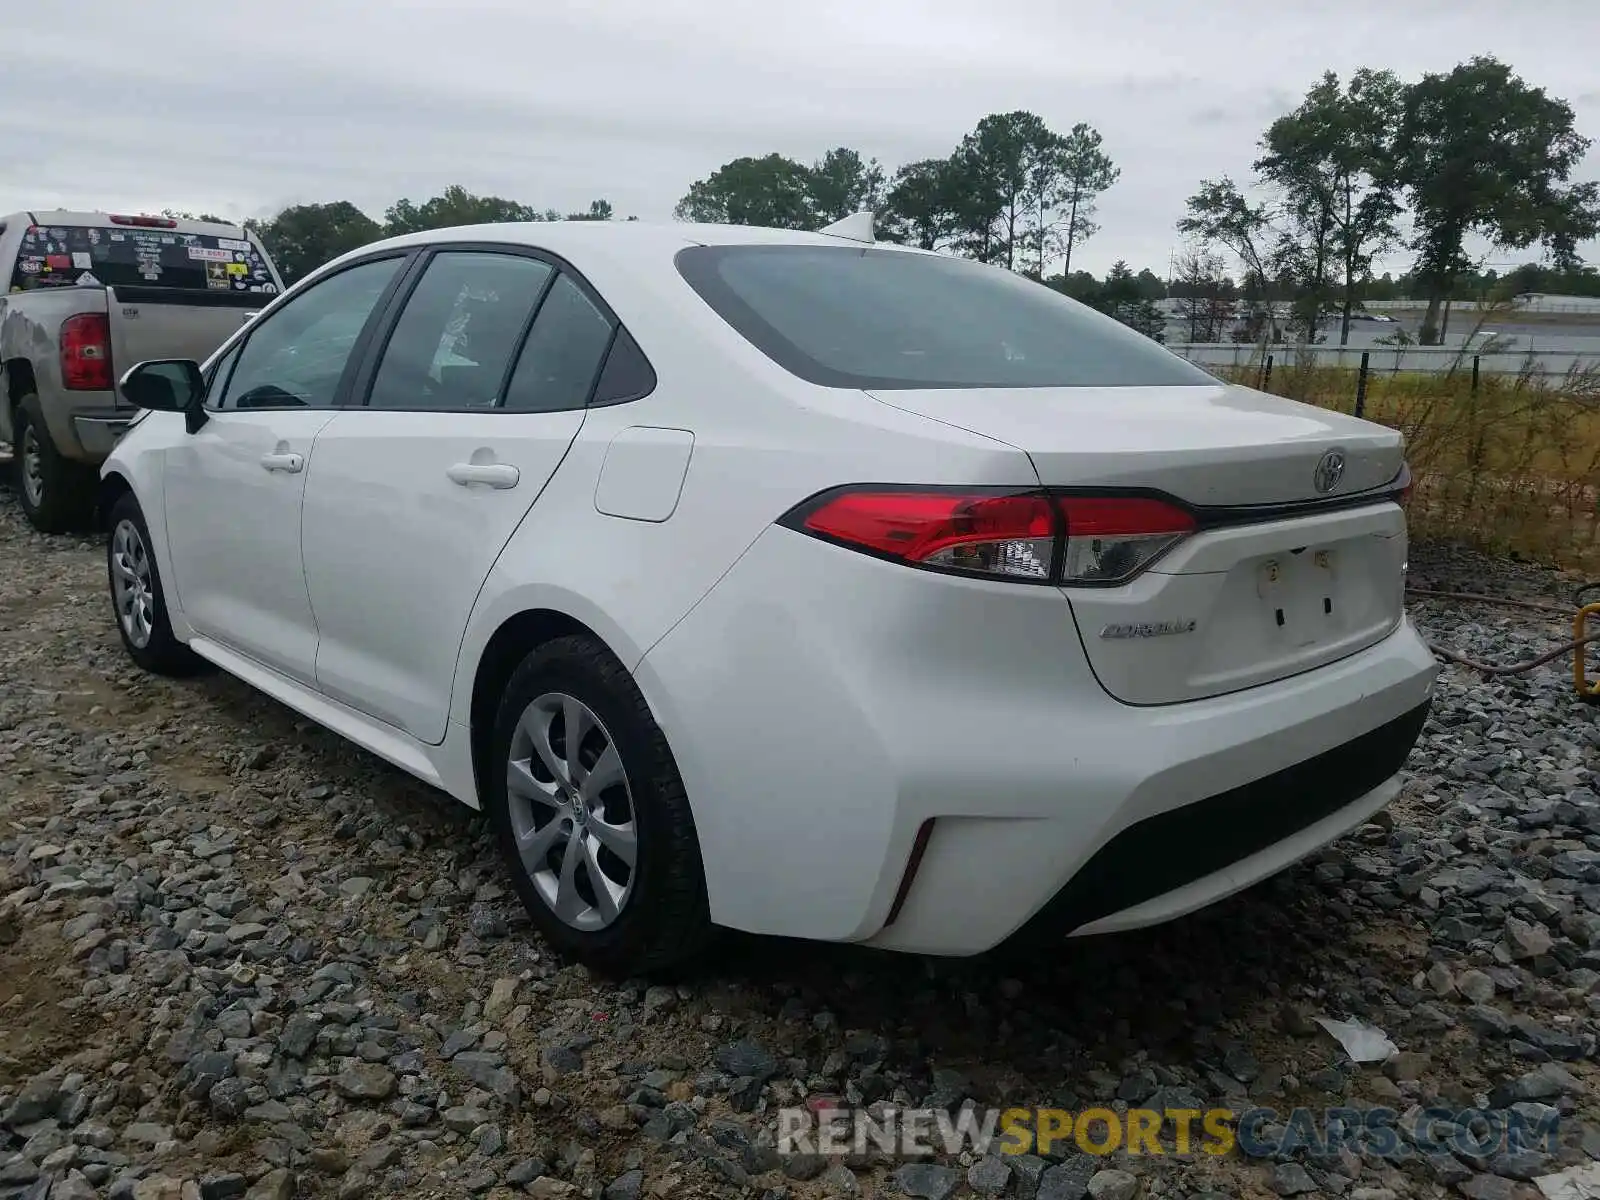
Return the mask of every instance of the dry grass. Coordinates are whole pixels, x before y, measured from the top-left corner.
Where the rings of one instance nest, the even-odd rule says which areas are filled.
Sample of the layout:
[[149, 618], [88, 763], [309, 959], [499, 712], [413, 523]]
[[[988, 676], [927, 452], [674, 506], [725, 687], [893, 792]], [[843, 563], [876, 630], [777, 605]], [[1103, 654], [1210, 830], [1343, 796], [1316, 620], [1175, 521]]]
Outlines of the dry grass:
[[[1365, 416], [1403, 431], [1417, 484], [1410, 518], [1414, 535], [1458, 542], [1568, 568], [1600, 567], [1600, 372], [1576, 373], [1563, 377], [1484, 375], [1474, 390], [1469, 360], [1451, 373], [1373, 373], [1369, 376]], [[1358, 372], [1299, 363], [1279, 347], [1275, 352], [1276, 363], [1267, 391], [1345, 412], [1354, 411]], [[1260, 386], [1259, 371], [1245, 367], [1231, 375], [1239, 382]]]

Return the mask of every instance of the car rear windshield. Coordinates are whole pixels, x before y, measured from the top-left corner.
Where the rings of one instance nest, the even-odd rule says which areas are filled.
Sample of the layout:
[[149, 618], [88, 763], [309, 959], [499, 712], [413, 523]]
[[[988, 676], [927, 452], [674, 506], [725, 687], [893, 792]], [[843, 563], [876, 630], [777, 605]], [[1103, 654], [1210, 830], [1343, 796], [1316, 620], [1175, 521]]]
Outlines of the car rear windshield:
[[877, 389], [1212, 385], [1215, 379], [1141, 334], [1041, 284], [1005, 270], [955, 258], [885, 249], [800, 245], [693, 246], [677, 253], [676, 265], [687, 282], [733, 328], [785, 369], [808, 381], [826, 386]]
[[83, 285], [273, 294], [278, 290], [260, 249], [247, 240], [204, 234], [179, 233], [159, 228], [124, 227], [109, 225], [31, 226], [24, 230], [10, 285], [12, 291]]

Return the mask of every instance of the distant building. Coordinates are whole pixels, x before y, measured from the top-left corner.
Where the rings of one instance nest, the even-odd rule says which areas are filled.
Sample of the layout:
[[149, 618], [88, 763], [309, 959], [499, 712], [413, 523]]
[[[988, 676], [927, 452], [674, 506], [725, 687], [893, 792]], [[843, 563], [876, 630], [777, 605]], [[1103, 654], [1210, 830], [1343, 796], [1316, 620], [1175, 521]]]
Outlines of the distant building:
[[1600, 297], [1577, 296], [1542, 293], [1522, 293], [1513, 298], [1515, 308], [1530, 312], [1575, 313], [1589, 313], [1600, 314]]

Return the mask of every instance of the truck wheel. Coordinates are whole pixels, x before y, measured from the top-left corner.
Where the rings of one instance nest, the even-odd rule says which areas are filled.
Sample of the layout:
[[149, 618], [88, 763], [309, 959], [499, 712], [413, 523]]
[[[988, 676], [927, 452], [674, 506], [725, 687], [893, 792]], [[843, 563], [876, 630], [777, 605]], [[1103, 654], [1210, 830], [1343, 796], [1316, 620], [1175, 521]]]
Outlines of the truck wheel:
[[14, 486], [22, 508], [30, 523], [41, 532], [60, 533], [86, 528], [92, 519], [98, 476], [93, 469], [62, 457], [50, 437], [37, 396], [22, 398], [14, 422], [13, 460], [15, 475]]

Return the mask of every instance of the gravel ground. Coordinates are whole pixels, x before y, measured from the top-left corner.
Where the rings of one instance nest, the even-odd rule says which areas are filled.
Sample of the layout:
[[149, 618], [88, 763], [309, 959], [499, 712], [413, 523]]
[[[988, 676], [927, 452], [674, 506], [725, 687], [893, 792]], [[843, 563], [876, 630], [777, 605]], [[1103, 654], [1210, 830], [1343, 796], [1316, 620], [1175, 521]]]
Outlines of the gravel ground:
[[[1362, 1200], [1461, 1194], [1481, 1200], [1537, 1194], [1525, 1180], [1600, 1156], [1594, 1081], [1600, 992], [1600, 710], [1574, 704], [1563, 664], [1492, 683], [1448, 670], [1402, 797], [1383, 818], [1283, 876], [1195, 917], [1142, 934], [1037, 946], [980, 961], [940, 962], [757, 939], [731, 939], [692, 976], [616, 986], [554, 959], [529, 929], [475, 815], [222, 675], [178, 683], [144, 677], [125, 660], [109, 618], [98, 543], [34, 535], [0, 491], [0, 1197], [284, 1200], [290, 1196], [807, 1197], [858, 1195], [1077, 1197], [1330, 1195]], [[913, 1168], [874, 1152], [832, 1161], [774, 1154], [775, 1109], [813, 1093], [917, 1105], [1230, 1107], [1429, 1106], [1562, 1114], [1555, 1155], [1328, 1151], [1261, 1160], [1241, 1156], [940, 1158]], [[1422, 603], [1417, 611], [1430, 636], [1483, 659], [1520, 658], [1553, 642], [1562, 625], [1533, 614]], [[1418, 550], [1416, 583], [1565, 599], [1566, 585], [1533, 568]], [[1377, 1024], [1404, 1053], [1382, 1065], [1356, 1066], [1310, 1018], [1322, 1014]]]

